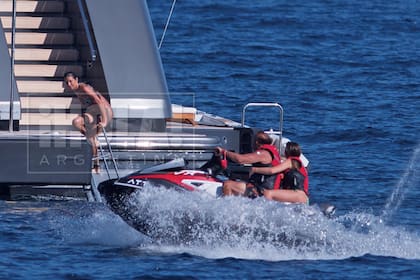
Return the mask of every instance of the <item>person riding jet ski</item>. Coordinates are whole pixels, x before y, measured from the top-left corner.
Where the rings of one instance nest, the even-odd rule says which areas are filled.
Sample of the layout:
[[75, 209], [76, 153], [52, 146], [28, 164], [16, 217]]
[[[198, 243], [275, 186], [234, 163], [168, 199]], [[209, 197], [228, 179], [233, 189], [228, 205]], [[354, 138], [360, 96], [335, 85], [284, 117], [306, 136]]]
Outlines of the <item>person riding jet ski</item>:
[[301, 150], [298, 144], [294, 142], [288, 142], [286, 145], [285, 152], [286, 160], [280, 164], [272, 167], [254, 167], [251, 169], [251, 173], [266, 174], [266, 175], [283, 174], [284, 176], [280, 185], [280, 189], [263, 190], [263, 194], [265, 198], [282, 202], [303, 203], [309, 203], [309, 185], [308, 174], [306, 169], [300, 160]]
[[[256, 149], [253, 153], [241, 154], [225, 150], [219, 147], [216, 152], [217, 153], [222, 155], [234, 162], [241, 164], [251, 164], [256, 167], [270, 167], [279, 165], [281, 161], [278, 150], [272, 143], [273, 142], [270, 136], [261, 130], [255, 137], [255, 143]], [[232, 195], [237, 195], [254, 196], [254, 194], [249, 192], [251, 187], [258, 185], [259, 189], [278, 189], [280, 185], [280, 176], [276, 175], [265, 175], [259, 174], [256, 171], [246, 182], [241, 180], [228, 180], [223, 183], [223, 193], [225, 196]]]

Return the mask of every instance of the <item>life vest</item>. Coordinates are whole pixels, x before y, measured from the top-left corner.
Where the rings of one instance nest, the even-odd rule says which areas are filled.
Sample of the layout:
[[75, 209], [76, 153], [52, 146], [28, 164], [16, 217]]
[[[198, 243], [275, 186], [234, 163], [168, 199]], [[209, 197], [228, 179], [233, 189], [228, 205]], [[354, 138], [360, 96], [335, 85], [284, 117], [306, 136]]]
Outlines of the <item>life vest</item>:
[[295, 160], [299, 162], [301, 166], [298, 170], [304, 177], [304, 191], [308, 197], [309, 195], [309, 184], [308, 173], [302, 162], [299, 157], [290, 156], [292, 157], [288, 157], [288, 159]]
[[[280, 164], [281, 162], [280, 154], [277, 148], [273, 145], [268, 144], [264, 144], [259, 147], [259, 149], [262, 149], [267, 151], [271, 154], [272, 158], [271, 166], [276, 166]], [[281, 181], [283, 177], [283, 174], [280, 173], [274, 176], [277, 176], [275, 177], [273, 189], [279, 189], [280, 187]]]

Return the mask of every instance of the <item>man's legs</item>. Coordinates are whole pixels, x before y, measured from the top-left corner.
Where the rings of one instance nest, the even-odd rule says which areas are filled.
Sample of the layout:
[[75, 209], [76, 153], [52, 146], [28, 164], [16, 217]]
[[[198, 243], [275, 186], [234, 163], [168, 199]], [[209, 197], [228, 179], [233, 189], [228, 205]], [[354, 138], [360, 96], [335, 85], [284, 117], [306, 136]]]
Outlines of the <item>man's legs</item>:
[[269, 200], [273, 200], [281, 202], [302, 203], [306, 203], [308, 202], [308, 198], [304, 191], [300, 190], [294, 190], [281, 189], [277, 190], [265, 190], [264, 193], [264, 197]]
[[225, 196], [234, 195], [243, 195], [245, 194], [246, 186], [245, 182], [239, 181], [228, 180], [223, 183], [223, 193]]
[[99, 173], [99, 161], [97, 148], [98, 150], [98, 144], [99, 144], [96, 138], [98, 131], [97, 122], [93, 115], [89, 112], [90, 113], [84, 113], [83, 116], [78, 116], [73, 119], [72, 123], [75, 128], [81, 133], [86, 136], [88, 143], [91, 144], [92, 150], [92, 156], [94, 160], [93, 168], [95, 173]]
[[86, 131], [84, 117], [82, 117], [80, 115], [73, 119], [72, 123], [73, 127], [75, 127], [78, 131], [84, 135], [86, 135]]

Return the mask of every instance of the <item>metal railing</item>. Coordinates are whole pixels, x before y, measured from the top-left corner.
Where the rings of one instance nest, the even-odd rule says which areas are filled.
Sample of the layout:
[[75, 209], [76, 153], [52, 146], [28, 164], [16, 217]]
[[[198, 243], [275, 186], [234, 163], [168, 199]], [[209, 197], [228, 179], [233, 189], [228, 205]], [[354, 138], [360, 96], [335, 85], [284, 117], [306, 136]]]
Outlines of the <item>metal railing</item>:
[[77, 0], [77, 2], [81, 17], [84, 29], [86, 34], [90, 52], [91, 62], [94, 62], [96, 59], [96, 50], [92, 35], [90, 31], [89, 22], [86, 15], [85, 7], [82, 0]]
[[[111, 144], [108, 138], [106, 130], [103, 126], [102, 128], [103, 134], [105, 138], [105, 140], [110, 156], [111, 160], [113, 164], [115, 173], [118, 179], [120, 179], [118, 166], [114, 155], [112, 149]], [[105, 152], [98, 138], [97, 138], [99, 143], [99, 147], [101, 155], [102, 160], [103, 159], [107, 174], [109, 179], [112, 179], [110, 173], [110, 166], [109, 166], [107, 161], [107, 157], [105, 154]]]
[[278, 108], [279, 110], [279, 129], [278, 131], [270, 130], [271, 135], [272, 134], [277, 134], [279, 138], [278, 141], [278, 147], [279, 151], [280, 151], [282, 140], [283, 121], [283, 117], [284, 111], [283, 113], [283, 108], [280, 104], [276, 103], [247, 103], [243, 108], [242, 115], [242, 119], [241, 124], [243, 128], [245, 126], [245, 122], [246, 110], [250, 107], [271, 107]]
[[10, 73], [11, 71], [10, 78], [10, 93], [9, 114], [9, 132], [13, 132], [13, 124], [14, 120], [13, 119], [14, 101], [15, 91], [14, 93], [15, 87], [15, 77], [14, 73], [15, 57], [15, 45], [16, 23], [16, 0], [12, 0], [12, 20], [11, 41], [11, 66]]

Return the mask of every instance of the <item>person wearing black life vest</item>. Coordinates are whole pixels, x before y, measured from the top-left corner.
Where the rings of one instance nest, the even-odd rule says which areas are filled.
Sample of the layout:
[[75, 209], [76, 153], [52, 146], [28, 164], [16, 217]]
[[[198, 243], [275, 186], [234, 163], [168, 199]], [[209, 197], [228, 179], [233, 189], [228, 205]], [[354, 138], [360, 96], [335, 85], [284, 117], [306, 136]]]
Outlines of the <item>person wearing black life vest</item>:
[[[219, 147], [217, 149], [218, 154], [225, 154], [228, 159], [240, 164], [252, 164], [253, 166], [266, 167], [274, 166], [280, 164], [280, 158], [279, 153], [275, 146], [272, 143], [271, 137], [263, 131], [258, 131], [255, 136], [255, 143], [256, 149], [253, 153], [241, 154], [230, 151], [227, 151]], [[251, 192], [256, 184], [261, 188], [272, 188], [275, 186], [276, 176], [270, 176], [254, 173], [247, 182], [235, 180], [228, 180], [223, 183], [223, 193], [225, 196], [234, 195], [242, 195], [256, 197], [258, 194]]]
[[286, 160], [280, 164], [272, 167], [253, 167], [250, 174], [254, 173], [270, 175], [283, 173], [284, 177], [281, 182], [280, 189], [264, 190], [263, 194], [265, 198], [282, 202], [303, 203], [309, 203], [309, 193], [308, 188], [309, 184], [307, 171], [300, 160], [301, 150], [298, 144], [294, 142], [288, 142], [286, 145], [285, 152]]

